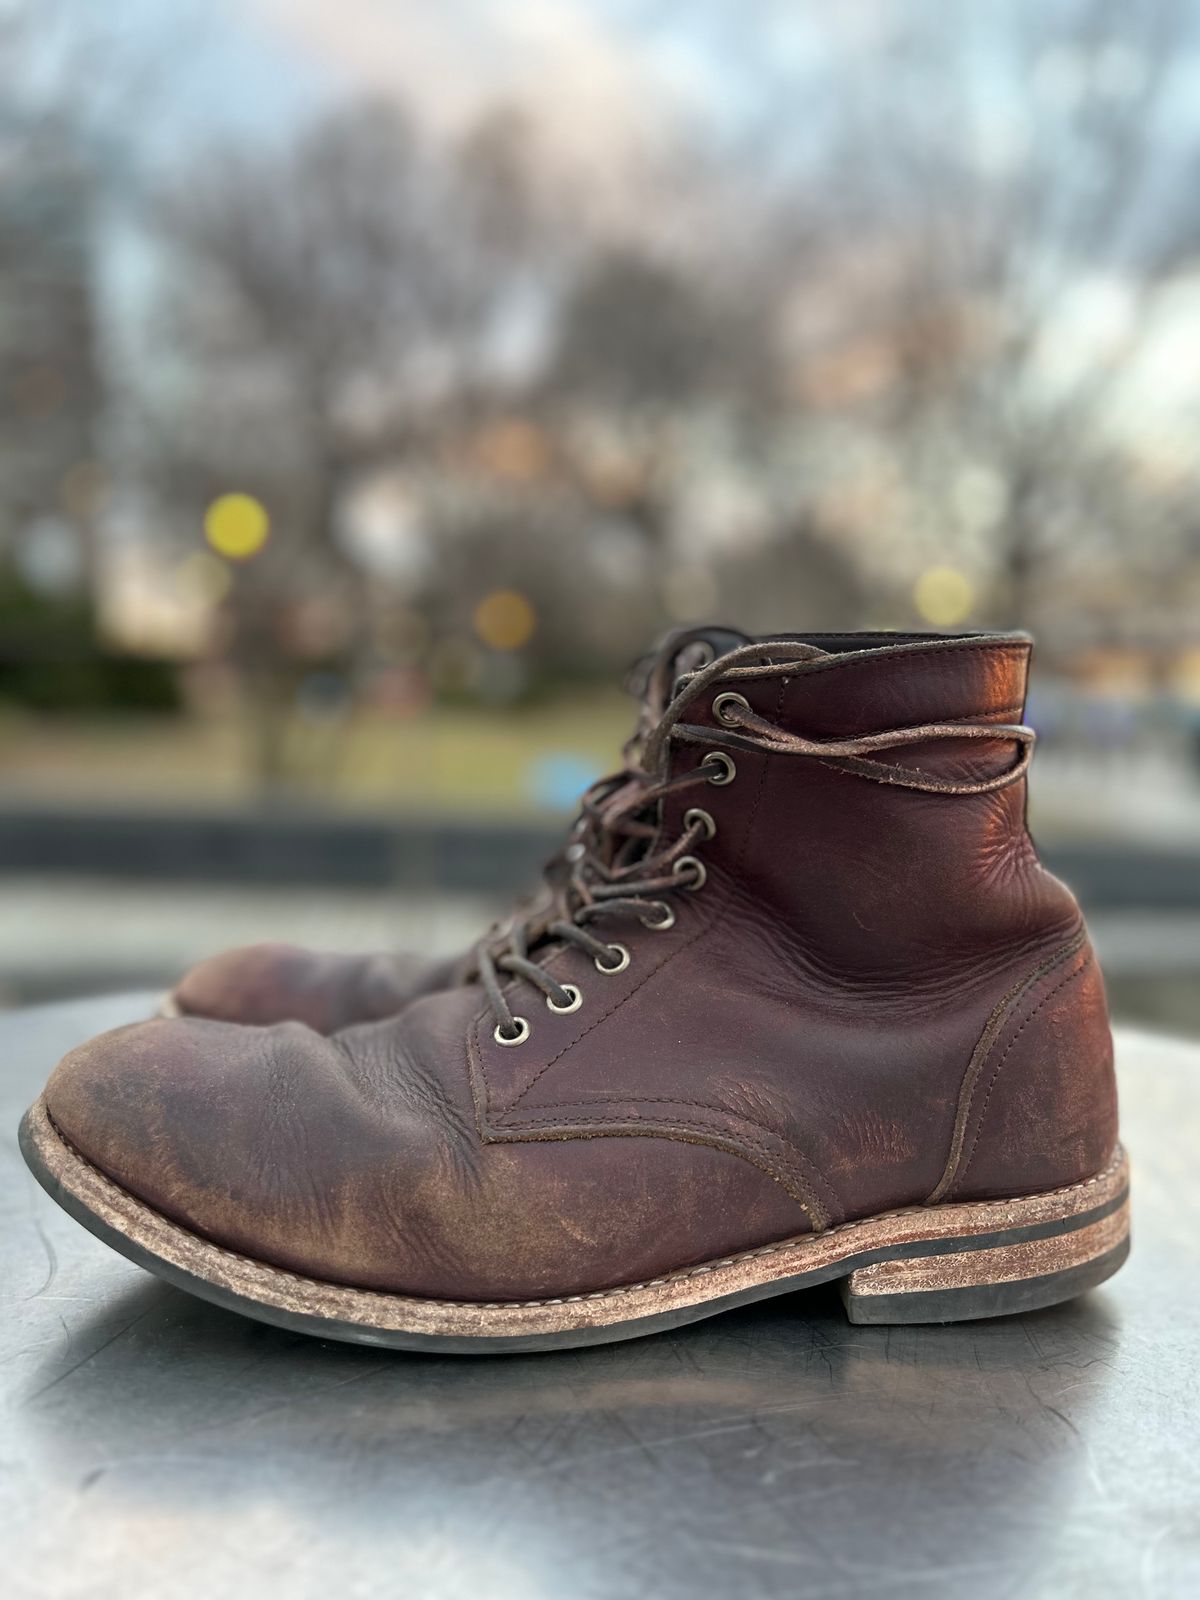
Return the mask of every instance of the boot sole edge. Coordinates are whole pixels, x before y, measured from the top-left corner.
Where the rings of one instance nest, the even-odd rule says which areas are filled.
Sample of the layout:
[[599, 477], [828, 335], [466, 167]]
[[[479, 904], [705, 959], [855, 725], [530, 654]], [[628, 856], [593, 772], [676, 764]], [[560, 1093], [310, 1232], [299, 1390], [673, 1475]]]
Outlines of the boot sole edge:
[[897, 1210], [700, 1264], [650, 1281], [582, 1294], [525, 1302], [458, 1302], [413, 1297], [323, 1282], [238, 1254], [169, 1220], [102, 1174], [62, 1137], [39, 1098], [21, 1121], [22, 1156], [39, 1183], [69, 1215], [124, 1257], [178, 1287], [217, 1305], [297, 1333], [382, 1347], [447, 1354], [519, 1353], [603, 1344], [664, 1331], [767, 1298], [837, 1280], [852, 1323], [948, 1322], [1024, 1312], [1073, 1298], [1118, 1271], [1129, 1250], [1128, 1160], [1120, 1145], [1103, 1173], [1047, 1194]]

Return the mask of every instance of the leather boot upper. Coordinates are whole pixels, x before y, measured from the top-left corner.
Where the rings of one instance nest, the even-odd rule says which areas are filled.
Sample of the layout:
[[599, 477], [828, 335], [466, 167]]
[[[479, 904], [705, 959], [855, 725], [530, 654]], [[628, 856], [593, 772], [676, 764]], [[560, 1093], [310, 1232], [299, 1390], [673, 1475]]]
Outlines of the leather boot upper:
[[1104, 1167], [1117, 1137], [1111, 1046], [1102, 987], [1074, 897], [1041, 866], [1024, 824], [1026, 730], [1020, 728], [1030, 647], [1026, 637], [803, 636], [792, 657], [778, 642], [686, 674], [648, 745], [646, 775], [627, 772], [593, 802], [581, 860], [557, 901], [558, 925], [544, 914], [477, 958], [475, 976], [413, 1002], [399, 1017], [322, 1036], [299, 1024], [249, 1029], [206, 1020], [149, 1023], [104, 1036], [62, 1062], [46, 1091], [49, 1113], [67, 1139], [115, 1181], [197, 1233], [256, 1258], [331, 1281], [458, 1299], [542, 1297], [604, 1288], [892, 1208], [962, 1198], [1030, 1193], [1083, 1179]]

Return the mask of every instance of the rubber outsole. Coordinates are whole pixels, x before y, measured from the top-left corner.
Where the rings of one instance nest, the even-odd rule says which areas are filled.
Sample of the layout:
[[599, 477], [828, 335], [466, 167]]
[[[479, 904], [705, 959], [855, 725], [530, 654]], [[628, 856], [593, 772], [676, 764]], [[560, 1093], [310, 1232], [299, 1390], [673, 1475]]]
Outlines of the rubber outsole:
[[1047, 1194], [896, 1210], [692, 1266], [647, 1282], [531, 1301], [448, 1301], [385, 1293], [311, 1279], [231, 1251], [171, 1221], [104, 1176], [61, 1136], [40, 1099], [21, 1121], [20, 1142], [25, 1161], [48, 1195], [88, 1230], [134, 1263], [206, 1301], [294, 1332], [394, 1349], [452, 1354], [520, 1353], [595, 1345], [666, 1331], [740, 1306], [838, 1279], [851, 1322], [869, 1323], [946, 1322], [1026, 1311], [1058, 1303], [1101, 1283], [1119, 1268], [1129, 1249], [1128, 1160], [1120, 1147], [1102, 1174]]

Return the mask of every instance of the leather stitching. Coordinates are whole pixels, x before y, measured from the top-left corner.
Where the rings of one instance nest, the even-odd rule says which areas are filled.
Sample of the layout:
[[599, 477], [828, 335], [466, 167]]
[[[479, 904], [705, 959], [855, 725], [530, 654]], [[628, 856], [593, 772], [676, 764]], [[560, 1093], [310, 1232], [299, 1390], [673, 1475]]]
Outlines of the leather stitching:
[[[619, 1122], [609, 1117], [579, 1117], [567, 1119], [555, 1118], [529, 1119], [514, 1128], [500, 1127], [496, 1130], [505, 1133], [521, 1133], [544, 1127], [562, 1129], [565, 1137], [571, 1137], [567, 1130], [578, 1127], [598, 1127], [615, 1136], [638, 1134], [644, 1129], [653, 1136], [670, 1137], [672, 1128], [696, 1131], [708, 1134], [711, 1142], [717, 1140], [726, 1141], [717, 1148], [735, 1146], [744, 1152], [753, 1152], [771, 1164], [768, 1173], [783, 1185], [812, 1217], [814, 1228], [822, 1227], [828, 1219], [827, 1210], [816, 1202], [801, 1174], [794, 1170], [791, 1163], [768, 1145], [741, 1132], [729, 1132], [713, 1127], [710, 1122], [674, 1117], [661, 1123], [648, 1121], [643, 1124], [629, 1118]], [[780, 1171], [790, 1176], [791, 1184], [779, 1177]]]
[[[686, 1106], [709, 1113], [720, 1120], [720, 1125], [671, 1116], [668, 1121], [678, 1126], [705, 1129], [720, 1137], [739, 1141], [771, 1158], [783, 1170], [791, 1169], [797, 1186], [822, 1214], [828, 1216], [842, 1209], [836, 1194], [804, 1152], [791, 1143], [787, 1135], [726, 1108], [683, 1098], [661, 1098], [626, 1096], [620, 1102], [625, 1105]], [[513, 1123], [501, 1121], [494, 1124], [498, 1130], [513, 1131], [565, 1124], [574, 1125], [608, 1124], [611, 1118], [561, 1115], [553, 1117], [527, 1117]], [[535, 1109], [565, 1113], [575, 1109], [579, 1102], [555, 1102]], [[781, 1151], [740, 1131], [744, 1127], [751, 1127], [784, 1147]], [[815, 1188], [821, 1189], [828, 1204], [816, 1202]], [[625, 1119], [626, 1126], [633, 1119]]]
[[938, 1203], [948, 1194], [958, 1175], [972, 1105], [980, 1077], [1005, 1026], [1012, 1020], [1014, 1009], [1035, 986], [1083, 947], [1087, 939], [1086, 928], [1081, 924], [1073, 938], [1014, 982], [990, 1013], [968, 1061], [959, 1091], [949, 1153], [942, 1175], [925, 1203]]
[[986, 1113], [992, 1093], [1005, 1063], [1023, 1032], [1051, 999], [1068, 985], [1083, 976], [1093, 962], [1093, 957], [1090, 952], [1084, 961], [1059, 981], [1042, 999], [1016, 1029], [991, 1075], [981, 1106], [971, 1142], [961, 1162], [955, 1179], [960, 1182], [967, 1173], [986, 1119]]
[[[806, 1187], [814, 1185], [823, 1190], [826, 1199], [832, 1201], [832, 1205], [821, 1208], [833, 1212], [841, 1209], [839, 1199], [819, 1170], [785, 1133], [727, 1107], [677, 1096], [661, 1097], [627, 1095], [620, 1098], [622, 1105], [685, 1106], [707, 1112], [723, 1121], [726, 1126], [732, 1124], [753, 1128], [784, 1146], [783, 1160], [792, 1161], [807, 1173]], [[535, 1127], [565, 1121], [582, 1124], [601, 1119], [584, 1116], [561, 1116], [554, 1118], [522, 1118], [519, 1123], [497, 1122], [498, 1127]], [[580, 1109], [586, 1104], [578, 1101], [540, 1103], [534, 1110], [567, 1113]], [[682, 1119], [672, 1118], [682, 1125], [689, 1125]], [[724, 1132], [720, 1126], [712, 1130], [718, 1133]], [[747, 1137], [747, 1146], [753, 1142]]]
[[[928, 657], [985, 650], [992, 654], [1018, 652], [1027, 654], [1031, 646], [1016, 641], [1000, 644], [986, 641], [965, 643], [946, 641], [943, 645], [927, 646], [915, 649], [905, 646], [897, 646], [893, 649], [874, 650], [788, 664], [786, 670], [798, 676], [806, 676], [829, 670], [846, 670], [852, 667], [900, 658], [906, 661]], [[766, 677], [774, 675], [764, 672], [755, 676]]]
[[[483, 1095], [476, 1094], [476, 1124], [483, 1141], [524, 1129], [552, 1126], [563, 1119], [526, 1119], [517, 1125], [504, 1122], [550, 1068], [595, 1028], [610, 1017], [647, 983], [704, 935], [714, 923], [718, 910], [716, 906], [695, 933], [550, 1059], [528, 1082], [517, 1098], [490, 1120], [492, 1090], [479, 1034], [488, 1013], [486, 1008], [480, 1010], [467, 1034], [468, 1074], [473, 1087], [482, 1079]], [[727, 1145], [742, 1145], [746, 1159], [782, 1184], [807, 1214], [814, 1230], [821, 1229], [841, 1209], [832, 1190], [803, 1153], [791, 1146], [794, 1161], [742, 1135], [727, 1134], [709, 1124], [673, 1119], [677, 1126], [727, 1140]], [[769, 765], [764, 759], [734, 869], [740, 869], [760, 807]], [[819, 1202], [810, 1184], [796, 1168], [795, 1161], [804, 1162], [822, 1189], [836, 1202], [832, 1209]], [[615, 1137], [629, 1131], [607, 1118], [573, 1119], [572, 1125], [609, 1126]], [[788, 682], [786, 675], [780, 682], [775, 716], [781, 715]], [[689, 1103], [727, 1119], [730, 1113], [696, 1102]], [[793, 1181], [784, 1183], [775, 1168], [787, 1172]], [[671, 1137], [670, 1129], [663, 1129], [660, 1136]], [[755, 1161], [752, 1151], [764, 1158]], [[779, 1134], [781, 1144], [788, 1142]], [[772, 1163], [764, 1168], [764, 1159]]]
[[[488, 1013], [481, 1009], [467, 1035], [467, 1052], [470, 1081], [476, 1093], [476, 1119], [481, 1138], [486, 1141], [524, 1129], [534, 1137], [533, 1129], [562, 1125], [562, 1118], [527, 1119], [506, 1129], [505, 1121], [531, 1092], [537, 1082], [592, 1030], [615, 1013], [650, 980], [699, 940], [711, 927], [716, 915], [715, 909], [695, 933], [544, 1064], [493, 1124], [488, 1122], [492, 1093], [479, 1031]], [[744, 673], [747, 680], [762, 681], [779, 676], [780, 684], [775, 717], [781, 717], [789, 680], [814, 672], [848, 668], [879, 661], [883, 656], [915, 659], [981, 651], [994, 655], [1029, 654], [1029, 643], [1015, 640], [1000, 644], [990, 640], [970, 641], [949, 640], [915, 649], [904, 645], [882, 652], [873, 650], [851, 655], [835, 656], [811, 662], [787, 663], [781, 672]], [[761, 802], [767, 776], [767, 765], [764, 761], [737, 858], [735, 872], [740, 869]], [[824, 1206], [819, 1206], [807, 1184], [802, 1185], [807, 1198], [802, 1200], [791, 1185], [784, 1184], [808, 1213], [815, 1230], [830, 1219]], [[630, 1130], [603, 1118], [575, 1119], [571, 1125], [606, 1127], [617, 1137]], [[732, 1141], [743, 1146], [748, 1160], [752, 1149], [769, 1157], [776, 1166], [781, 1158], [744, 1135]], [[719, 1130], [708, 1125], [675, 1119], [677, 1128], [690, 1127], [713, 1138], [721, 1136]], [[727, 1119], [729, 1113], [699, 1102], [680, 1101], [711, 1112]], [[811, 1168], [821, 1187], [836, 1201], [833, 1190], [815, 1168]], [[811, 1166], [803, 1152], [791, 1146], [795, 1159]], [[657, 1130], [661, 1136], [671, 1137], [670, 1128]], [[482, 1096], [477, 1086], [482, 1079]], [[625, 1103], [641, 1103], [627, 1099]]]
[[[565, 1055], [594, 1029], [620, 1009], [648, 982], [700, 938], [712, 925], [717, 916], [714, 909], [692, 936], [649, 972], [622, 997], [618, 999], [591, 1024], [560, 1049], [530, 1080], [518, 1096], [505, 1108], [504, 1115], [510, 1115], [529, 1094], [537, 1082]], [[768, 770], [768, 761], [762, 760], [758, 783], [751, 806], [749, 819], [743, 833], [733, 871], [735, 877], [740, 872], [749, 843], [754, 822], [760, 808]], [[785, 676], [781, 681], [775, 709], [776, 718], [780, 718], [788, 680]]]
[[[476, 1309], [506, 1309], [529, 1308], [609, 1298], [704, 1274], [720, 1267], [773, 1254], [793, 1252], [811, 1244], [811, 1233], [746, 1250], [706, 1263], [669, 1272], [656, 1278], [597, 1291], [522, 1301], [469, 1301], [437, 1300], [438, 1305]], [[257, 1268], [268, 1275], [299, 1284], [339, 1289], [371, 1298], [413, 1299], [393, 1291], [365, 1290], [313, 1278], [246, 1255], [204, 1238], [204, 1247], [222, 1257]], [[201, 1237], [158, 1212], [113, 1181], [72, 1145], [46, 1110], [46, 1118], [56, 1138], [78, 1163], [92, 1173], [102, 1186], [193, 1241]], [[1109, 1181], [1126, 1158], [1119, 1143], [1104, 1170], [1089, 1178], [1029, 1198], [1048, 1200], [1075, 1194]], [[825, 1231], [825, 1237], [862, 1230], [889, 1219], [926, 1211], [925, 1206], [909, 1206], [834, 1225]], [[969, 1202], [973, 1212], [995, 1212], [1007, 1220], [1012, 1199]]]
[[[549, 1118], [508, 1126], [502, 1122], [488, 1123], [485, 1113], [486, 1080], [475, 1034], [470, 1031], [467, 1042], [469, 1074], [476, 1106], [476, 1127], [483, 1144], [603, 1136], [621, 1137], [644, 1136], [668, 1138], [722, 1150], [746, 1160], [784, 1188], [808, 1217], [814, 1232], [822, 1230], [830, 1220], [828, 1211], [818, 1201], [798, 1172], [789, 1171], [787, 1161], [781, 1162], [777, 1154], [758, 1146], [757, 1141], [722, 1133], [710, 1124], [674, 1119], [674, 1127], [650, 1121], [636, 1125], [607, 1118]], [[594, 1134], [580, 1133], [573, 1130], [591, 1126], [598, 1131]], [[707, 1137], [689, 1137], [684, 1128]], [[793, 1181], [780, 1175], [781, 1168]], [[756, 1159], [761, 1148], [762, 1160]]]

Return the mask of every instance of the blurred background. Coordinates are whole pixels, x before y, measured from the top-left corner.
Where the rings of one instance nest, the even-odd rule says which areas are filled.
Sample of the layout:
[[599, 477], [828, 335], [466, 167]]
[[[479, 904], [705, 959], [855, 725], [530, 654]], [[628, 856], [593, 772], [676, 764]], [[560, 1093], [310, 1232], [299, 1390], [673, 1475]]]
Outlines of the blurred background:
[[821, 7], [776, 0], [172, 0], [0, 0], [0, 1003], [170, 980], [187, 962], [233, 942], [279, 936], [330, 945], [458, 947], [538, 871], [586, 782], [613, 766], [634, 714], [621, 675], [656, 632], [711, 617], [750, 629], [1027, 626], [1038, 635], [1032, 820], [1040, 845], [1090, 909], [1119, 1017], [1200, 1034], [1200, 14], [1183, 0], [847, 0]]

